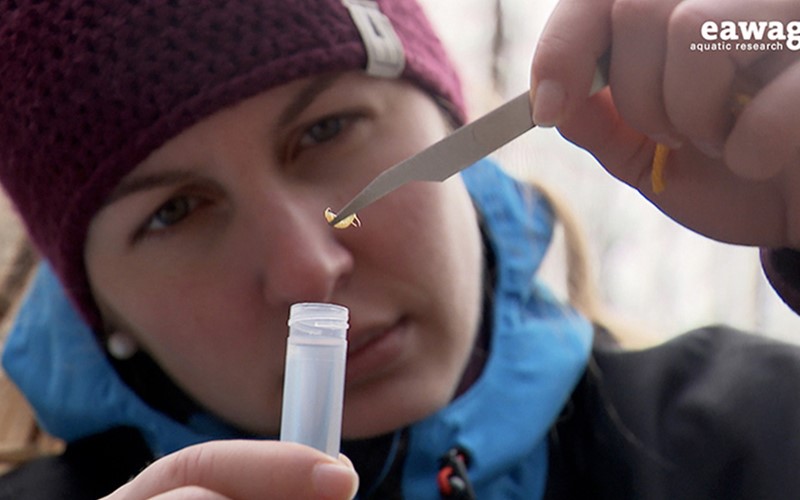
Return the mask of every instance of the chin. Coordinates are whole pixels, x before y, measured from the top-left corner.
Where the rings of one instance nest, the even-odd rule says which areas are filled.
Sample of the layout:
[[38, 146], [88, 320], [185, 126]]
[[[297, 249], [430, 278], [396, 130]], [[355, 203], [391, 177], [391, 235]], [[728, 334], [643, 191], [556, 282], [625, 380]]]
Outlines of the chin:
[[392, 390], [387, 389], [385, 394], [391, 394], [390, 398], [385, 395], [370, 397], [359, 395], [349, 398], [346, 394], [342, 433], [343, 439], [364, 439], [383, 435], [411, 425], [428, 417], [446, 406], [453, 396], [453, 391], [443, 387], [437, 391], [432, 388], [433, 383], [427, 383], [418, 381], [407, 385], [420, 389], [412, 391], [396, 388]]

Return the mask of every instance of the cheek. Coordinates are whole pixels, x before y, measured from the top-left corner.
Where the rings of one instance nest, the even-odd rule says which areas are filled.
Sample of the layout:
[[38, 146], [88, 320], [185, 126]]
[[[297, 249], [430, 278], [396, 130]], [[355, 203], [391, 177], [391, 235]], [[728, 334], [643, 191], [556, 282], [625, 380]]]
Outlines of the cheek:
[[100, 293], [143, 346], [176, 382], [195, 398], [216, 413], [244, 427], [255, 431], [274, 430], [278, 423], [282, 367], [287, 330], [276, 317], [267, 318], [262, 304], [259, 308], [257, 288], [247, 277], [245, 272], [228, 263], [224, 274], [211, 267], [199, 268], [188, 274], [127, 265], [121, 273], [100, 273], [103, 269], [95, 267], [95, 279]]
[[[235, 262], [224, 266], [225, 272], [210, 265], [193, 268], [190, 272], [178, 273], [162, 271], [131, 273], [124, 282], [125, 286], [111, 288], [107, 299], [129, 327], [153, 354], [164, 361], [168, 370], [177, 372], [187, 365], [190, 370], [197, 366], [207, 364], [215, 365], [260, 353], [262, 365], [271, 360], [265, 358], [264, 352], [277, 353], [286, 332], [275, 332], [277, 322], [264, 317], [264, 310], [257, 287], [244, 271], [237, 270]], [[277, 344], [268, 346], [264, 343]]]
[[384, 231], [388, 241], [385, 247], [393, 249], [409, 268], [409, 272], [426, 274], [425, 280], [435, 286], [439, 280], [442, 287], [454, 282], [468, 281], [480, 269], [480, 239], [475, 212], [464, 187], [459, 179], [453, 179], [444, 184], [421, 183], [400, 191], [385, 208], [391, 219], [380, 226], [392, 229]]
[[482, 283], [482, 247], [476, 219], [471, 202], [459, 182], [448, 184], [419, 184], [405, 188], [375, 205], [372, 214], [364, 213], [362, 230], [377, 232], [373, 267], [378, 270], [368, 287], [376, 297], [386, 293], [408, 318], [411, 324], [402, 363], [371, 385], [348, 394], [346, 430], [354, 434], [378, 433], [419, 420], [443, 407], [452, 399], [471, 352], [479, 324]]
[[385, 232], [384, 250], [395, 262], [384, 262], [385, 268], [396, 275], [405, 277], [411, 299], [420, 311], [419, 320], [431, 334], [422, 340], [430, 343], [436, 351], [448, 357], [453, 366], [458, 366], [466, 355], [464, 346], [470, 346], [478, 323], [482, 282], [482, 247], [475, 213], [472, 204], [460, 179], [453, 179], [444, 184], [417, 184], [399, 193], [384, 210], [400, 215], [380, 225], [393, 229]]
[[482, 281], [482, 246], [476, 216], [472, 204], [460, 179], [454, 179], [444, 185], [440, 185], [445, 194], [431, 210], [438, 223], [431, 226], [430, 243], [425, 252], [431, 255], [427, 272], [434, 273], [441, 272], [441, 280], [432, 280], [439, 288], [447, 315], [452, 316], [445, 319], [453, 329], [455, 338], [469, 346], [477, 327]]

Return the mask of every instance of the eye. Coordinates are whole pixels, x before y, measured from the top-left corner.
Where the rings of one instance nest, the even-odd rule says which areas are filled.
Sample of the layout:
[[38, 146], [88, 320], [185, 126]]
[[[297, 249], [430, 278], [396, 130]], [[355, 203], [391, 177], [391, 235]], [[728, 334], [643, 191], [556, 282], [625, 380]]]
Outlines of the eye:
[[195, 197], [185, 196], [179, 196], [169, 200], [158, 208], [148, 221], [145, 223], [140, 232], [142, 236], [148, 233], [162, 231], [171, 227], [188, 217], [199, 204], [199, 199]]
[[330, 116], [319, 121], [310, 126], [304, 133], [300, 139], [299, 144], [302, 147], [307, 147], [332, 140], [342, 132], [352, 120], [352, 117], [344, 116]]
[[323, 164], [330, 165], [335, 158], [341, 158], [345, 155], [353, 153], [363, 147], [371, 129], [369, 125], [371, 118], [369, 111], [354, 106], [347, 108], [339, 106], [335, 111], [325, 114], [321, 113], [314, 117], [303, 121], [292, 127], [281, 144], [280, 158], [292, 172], [307, 174], [311, 171], [313, 165]]

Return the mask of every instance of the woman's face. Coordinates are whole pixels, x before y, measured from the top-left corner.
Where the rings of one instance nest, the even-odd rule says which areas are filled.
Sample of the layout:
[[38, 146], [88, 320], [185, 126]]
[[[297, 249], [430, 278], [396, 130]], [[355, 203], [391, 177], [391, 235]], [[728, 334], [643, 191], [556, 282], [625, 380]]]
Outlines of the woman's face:
[[352, 438], [379, 434], [420, 419], [446, 404], [453, 394], [471, 350], [480, 315], [481, 247], [474, 209], [459, 178], [440, 183], [413, 183], [396, 191], [361, 212], [362, 228], [331, 229], [322, 215], [326, 207], [339, 208], [379, 172], [441, 138], [447, 131], [446, 123], [432, 99], [409, 84], [348, 74], [297, 81], [265, 92], [215, 114], [181, 133], [154, 152], [122, 181], [90, 226], [85, 257], [90, 280], [108, 328], [131, 334], [182, 388], [212, 411], [250, 432], [277, 433], [279, 425], [288, 312], [291, 304], [304, 301], [336, 302], [350, 308], [349, 346], [345, 393], [344, 436]]

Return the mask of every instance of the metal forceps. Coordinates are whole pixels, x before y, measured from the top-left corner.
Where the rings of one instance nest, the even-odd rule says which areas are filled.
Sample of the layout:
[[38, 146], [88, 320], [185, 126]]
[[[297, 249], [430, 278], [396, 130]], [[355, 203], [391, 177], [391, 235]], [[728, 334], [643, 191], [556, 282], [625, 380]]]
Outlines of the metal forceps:
[[[330, 220], [329, 225], [333, 226], [401, 186], [412, 181], [443, 181], [481, 159], [536, 126], [533, 122], [528, 92], [528, 90], [480, 118], [461, 127], [451, 134], [411, 157], [389, 168], [377, 176]], [[605, 86], [607, 81], [607, 65], [602, 58], [598, 65], [590, 95], [594, 94]]]

